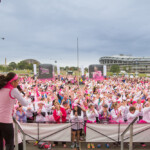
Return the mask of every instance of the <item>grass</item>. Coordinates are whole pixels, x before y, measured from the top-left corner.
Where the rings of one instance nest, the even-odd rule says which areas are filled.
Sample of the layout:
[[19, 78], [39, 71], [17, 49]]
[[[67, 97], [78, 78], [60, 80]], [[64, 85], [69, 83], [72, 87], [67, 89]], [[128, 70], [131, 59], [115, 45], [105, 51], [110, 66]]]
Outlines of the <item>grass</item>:
[[[17, 74], [30, 74], [34, 72], [31, 70], [13, 70], [12, 72], [15, 72]], [[77, 71], [73, 71], [73, 75], [77, 75], [75, 76], [81, 75], [81, 71], [80, 73]], [[139, 77], [148, 77], [148, 74], [138, 74]], [[110, 72], [107, 72], [107, 76], [113, 76], [114, 73]], [[63, 75], [67, 75], [66, 71], [62, 71], [62, 69], [60, 74]], [[2, 69], [1, 71], [0, 69], [0, 73], [3, 73]], [[134, 75], [135, 77], [135, 73], [131, 73]], [[130, 73], [127, 74], [130, 75]], [[12, 71], [8, 71], [10, 72]], [[117, 73], [117, 75], [118, 75], [118, 74]], [[122, 73], [122, 75], [123, 75], [123, 74]]]
[[[13, 72], [17, 74], [31, 74], [33, 72], [30, 70], [13, 70], [8, 72]], [[0, 73], [3, 73], [2, 69], [1, 71], [0, 69]]]

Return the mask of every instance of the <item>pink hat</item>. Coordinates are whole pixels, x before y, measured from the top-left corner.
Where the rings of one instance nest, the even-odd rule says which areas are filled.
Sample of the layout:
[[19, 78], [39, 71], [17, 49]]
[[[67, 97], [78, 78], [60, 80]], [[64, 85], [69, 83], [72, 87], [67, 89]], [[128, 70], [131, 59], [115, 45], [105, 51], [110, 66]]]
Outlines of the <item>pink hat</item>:
[[74, 107], [78, 106], [78, 104], [74, 103], [73, 104]]
[[137, 102], [138, 101], [133, 101], [132, 105], [133, 104], [136, 104]]
[[72, 109], [74, 109], [74, 107], [79, 106], [78, 104], [74, 103], [72, 105]]
[[141, 99], [141, 103], [144, 103], [145, 102], [144, 98], [142, 101]]

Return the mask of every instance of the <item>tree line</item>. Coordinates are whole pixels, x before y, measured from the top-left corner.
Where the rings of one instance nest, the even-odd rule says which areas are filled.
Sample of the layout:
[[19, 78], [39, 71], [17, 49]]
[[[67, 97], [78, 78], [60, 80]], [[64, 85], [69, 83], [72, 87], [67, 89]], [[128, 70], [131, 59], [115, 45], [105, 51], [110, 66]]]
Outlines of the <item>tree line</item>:
[[[28, 70], [33, 70], [33, 64], [31, 63], [25, 62], [27, 61], [21, 61], [18, 63], [14, 62], [10, 62], [7, 66], [3, 65], [0, 65], [0, 70], [5, 72], [15, 70], [23, 70], [27, 69]], [[60, 70], [67, 71], [78, 71], [79, 70], [78, 67], [76, 67], [72, 66], [72, 67], [67, 66], [65, 67], [60, 67]], [[85, 71], [88, 72], [88, 68], [85, 68]], [[40, 64], [37, 64], [37, 69], [39, 65]]]
[[0, 70], [3, 71], [8, 72], [6, 71], [18, 70], [22, 70], [26, 69], [29, 70], [33, 70], [33, 64], [31, 64], [25, 61], [20, 61], [19, 63], [13, 62], [9, 63], [7, 66], [1, 65], [0, 66]]

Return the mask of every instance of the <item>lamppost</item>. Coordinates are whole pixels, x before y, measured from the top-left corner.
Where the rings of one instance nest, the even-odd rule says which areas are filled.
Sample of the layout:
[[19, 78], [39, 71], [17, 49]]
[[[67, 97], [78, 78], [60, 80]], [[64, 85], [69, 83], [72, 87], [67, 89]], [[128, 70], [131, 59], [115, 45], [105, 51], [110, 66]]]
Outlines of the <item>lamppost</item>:
[[[2, 70], [4, 71], [2, 72], [5, 72], [6, 62], [6, 57], [5, 59], [5, 68], [4, 66]], [[1, 37], [1, 40], [5, 40], [5, 38], [3, 37]], [[0, 0], [0, 2], [1, 2], [1, 1]]]
[[78, 36], [77, 39], [77, 70], [78, 70], [77, 74], [77, 78], [78, 82], [77, 83], [79, 87], [79, 77], [80, 73], [79, 66], [79, 53], [78, 40]]
[[57, 71], [57, 60], [54, 61], [56, 68], [56, 73]]

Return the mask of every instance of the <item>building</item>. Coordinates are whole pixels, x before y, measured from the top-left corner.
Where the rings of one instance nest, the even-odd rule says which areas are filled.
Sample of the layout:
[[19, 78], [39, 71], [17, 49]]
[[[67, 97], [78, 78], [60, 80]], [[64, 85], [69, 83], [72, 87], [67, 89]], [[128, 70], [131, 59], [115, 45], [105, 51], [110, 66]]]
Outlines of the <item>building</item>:
[[120, 55], [110, 56], [105, 56], [100, 58], [99, 60], [100, 64], [107, 65], [107, 71], [110, 71], [111, 66], [115, 64], [119, 65], [121, 71], [124, 70], [131, 73], [136, 73], [134, 72], [143, 73], [150, 73], [150, 57], [137, 57], [129, 56], [121, 54]]

